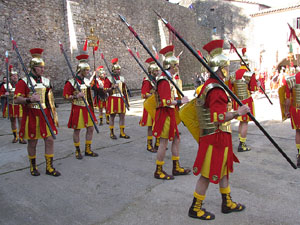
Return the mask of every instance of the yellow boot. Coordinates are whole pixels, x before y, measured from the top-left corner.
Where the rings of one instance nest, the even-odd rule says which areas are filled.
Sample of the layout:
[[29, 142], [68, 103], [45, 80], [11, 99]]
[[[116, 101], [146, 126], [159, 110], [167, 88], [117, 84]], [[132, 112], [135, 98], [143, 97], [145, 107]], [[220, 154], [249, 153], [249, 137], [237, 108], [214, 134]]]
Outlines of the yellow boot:
[[18, 141], [18, 139], [17, 130], [12, 130], [12, 132], [14, 137], [12, 141], [12, 143], [17, 143]]
[[126, 135], [124, 131], [125, 127], [125, 125], [121, 125], [120, 128], [120, 138], [129, 139], [130, 139], [130, 136]]
[[28, 156], [30, 163], [30, 172], [32, 176], [39, 176], [40, 174], [37, 168], [36, 161], [36, 155], [32, 156]]
[[244, 152], [252, 150], [250, 149], [252, 148], [249, 148], [246, 144], [246, 138], [242, 138], [240, 135], [240, 142], [238, 148], [238, 152]]
[[229, 214], [227, 213], [243, 211], [245, 208], [245, 206], [241, 204], [233, 202], [231, 198], [230, 191], [230, 186], [229, 186], [225, 188], [220, 188], [220, 192], [222, 196], [222, 205], [221, 209], [222, 213]]
[[181, 157], [177, 156], [172, 156], [173, 164], [173, 168], [172, 172], [173, 176], [184, 175], [188, 175], [191, 171], [191, 169], [187, 168], [186, 169], [180, 166], [179, 162], [179, 158]]
[[106, 114], [106, 124], [109, 124], [109, 114]]
[[80, 146], [80, 142], [75, 143], [74, 141], [74, 145], [76, 149], [75, 151], [75, 155], [76, 159], [77, 159], [81, 160], [83, 157], [81, 153]]
[[206, 211], [205, 208], [201, 207], [203, 206], [203, 202], [205, 198], [205, 195], [201, 195], [195, 192], [194, 193], [194, 197], [193, 202], [189, 210], [189, 211], [188, 215], [193, 218], [195, 218], [203, 220], [211, 220], [215, 219], [215, 215], [211, 213]]
[[114, 133], [114, 126], [109, 126], [110, 130], [110, 138], [115, 140], [116, 139], [117, 139], [116, 135]]
[[46, 164], [46, 173], [47, 175], [51, 175], [55, 177], [57, 177], [61, 175], [60, 172], [56, 170], [53, 166], [53, 156], [55, 155], [51, 154], [52, 155], [45, 154]]
[[158, 151], [154, 149], [152, 145], [152, 136], [147, 136], [147, 148], [146, 146], [147, 151], [154, 153], [155, 153]]
[[154, 174], [154, 177], [157, 179], [172, 180], [175, 178], [171, 175], [168, 175], [163, 169], [162, 167], [164, 163], [164, 161], [162, 161], [156, 160], [156, 170]]
[[102, 126], [103, 124], [103, 116], [101, 116], [103, 115], [99, 116], [99, 120], [100, 120], [99, 126]]
[[154, 147], [154, 148], [157, 152], [160, 144], [160, 138], [156, 138], [156, 141]]
[[91, 148], [92, 141], [88, 141], [87, 139], [85, 147], [85, 156], [96, 157], [98, 157], [98, 154], [92, 151]]

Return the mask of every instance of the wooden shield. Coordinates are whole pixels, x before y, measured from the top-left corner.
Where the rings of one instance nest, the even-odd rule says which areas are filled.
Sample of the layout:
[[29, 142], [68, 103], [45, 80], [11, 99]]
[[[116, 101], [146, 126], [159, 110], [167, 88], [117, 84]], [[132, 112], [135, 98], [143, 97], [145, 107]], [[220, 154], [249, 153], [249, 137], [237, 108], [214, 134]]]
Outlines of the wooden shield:
[[198, 144], [200, 133], [200, 126], [196, 109], [196, 98], [195, 98], [186, 104], [180, 109], [179, 114], [181, 120], [188, 129]]

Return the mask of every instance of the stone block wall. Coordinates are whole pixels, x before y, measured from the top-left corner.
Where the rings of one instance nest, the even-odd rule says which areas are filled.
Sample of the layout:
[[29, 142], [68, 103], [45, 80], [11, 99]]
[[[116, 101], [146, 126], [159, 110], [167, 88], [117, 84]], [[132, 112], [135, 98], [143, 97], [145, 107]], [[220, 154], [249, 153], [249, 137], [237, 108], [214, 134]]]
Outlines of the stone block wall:
[[[4, 76], [5, 72], [4, 56], [5, 50], [10, 50], [11, 62], [20, 73], [21, 77], [24, 76], [21, 65], [17, 59], [16, 54], [12, 51], [6, 21], [9, 21], [12, 34], [17, 43], [25, 65], [28, 66], [30, 58], [29, 49], [36, 47], [44, 48], [43, 58], [46, 64], [45, 75], [51, 78], [56, 91], [61, 91], [65, 82], [71, 75], [64, 58], [60, 51], [58, 41], [62, 42], [72, 65], [73, 71], [75, 71], [77, 62], [75, 56], [81, 53], [86, 38], [90, 33], [90, 27], [94, 27], [95, 33], [100, 39], [100, 49], [103, 53], [109, 65], [112, 58], [118, 57], [122, 68], [122, 73], [126, 78], [130, 89], [139, 89], [144, 75], [141, 69], [130, 55], [121, 41], [125, 40], [128, 46], [133, 49], [136, 47], [141, 57], [141, 62], [147, 67], [144, 62], [149, 56], [125, 25], [120, 20], [117, 14], [122, 14], [137, 32], [140, 38], [152, 52], [152, 44], [160, 51], [162, 42], [158, 26], [158, 19], [153, 10], [157, 11], [196, 49], [202, 47], [210, 38], [204, 29], [197, 22], [197, 18], [194, 12], [181, 6], [172, 4], [163, 0], [74, 0], [70, 1], [62, 0], [26, 0], [22, 1], [14, 0], [1, 0], [0, 5], [0, 39], [1, 71]], [[200, 71], [200, 64], [177, 39], [173, 39], [176, 55], [183, 51], [180, 60], [180, 67], [183, 84], [191, 84], [194, 73]], [[98, 50], [95, 54], [96, 67], [105, 63], [100, 58], [100, 54]], [[92, 48], [89, 48], [90, 63], [92, 70], [94, 63]]]

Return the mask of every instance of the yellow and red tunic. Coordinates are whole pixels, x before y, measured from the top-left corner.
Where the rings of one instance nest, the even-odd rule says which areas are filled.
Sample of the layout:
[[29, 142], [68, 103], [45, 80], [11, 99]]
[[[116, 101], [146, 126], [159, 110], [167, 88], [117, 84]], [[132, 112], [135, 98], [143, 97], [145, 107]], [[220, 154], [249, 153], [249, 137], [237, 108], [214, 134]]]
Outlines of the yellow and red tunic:
[[[213, 183], [219, 183], [220, 179], [225, 175], [229, 176], [229, 172], [233, 172], [233, 162], [239, 162], [237, 158], [233, 152], [232, 145], [232, 137], [230, 132], [225, 132], [220, 129], [216, 129], [214, 133], [200, 137], [199, 142], [198, 152], [194, 164], [194, 175], [201, 175], [207, 178]], [[209, 109], [210, 113], [210, 123], [224, 123], [225, 115], [228, 110], [227, 108], [229, 101], [228, 97], [224, 89], [220, 88], [212, 88], [207, 94], [205, 100], [204, 106]], [[208, 84], [218, 83], [218, 81], [210, 77], [205, 83], [201, 91], [199, 96], [201, 96], [206, 88]]]
[[299, 102], [300, 102], [296, 95], [296, 88], [295, 86], [300, 84], [300, 73], [297, 73], [295, 76], [295, 81], [296, 85], [290, 89], [288, 85], [287, 85], [285, 81], [284, 82], [286, 88], [285, 89], [285, 94], [286, 94], [285, 98], [291, 100], [291, 104], [289, 110], [291, 119], [291, 123], [292, 129], [300, 129], [300, 109], [299, 104], [296, 103]]
[[[119, 92], [115, 89], [113, 89], [110, 93], [110, 94], [107, 100], [106, 113], [111, 114], [115, 114], [126, 113], [126, 107], [124, 102]], [[114, 75], [115, 80], [118, 85], [124, 99], [127, 99], [126, 90], [125, 80], [123, 76], [120, 76]], [[104, 89], [107, 90], [113, 86], [113, 82], [111, 77], [107, 79], [106, 79], [104, 83]]]
[[174, 139], [175, 135], [179, 138], [179, 134], [176, 121], [175, 114], [175, 106], [170, 104], [174, 99], [175, 93], [175, 89], [171, 83], [167, 79], [165, 74], [163, 74], [158, 78], [157, 85], [157, 89], [156, 93], [157, 105], [154, 124], [153, 127], [153, 136], [158, 137], [169, 139], [171, 141]]
[[[107, 102], [106, 93], [104, 91], [104, 86], [105, 80], [108, 78], [102, 78], [98, 77], [97, 79], [92, 81], [91, 86], [94, 91], [94, 106], [96, 106], [100, 109], [106, 108]], [[102, 88], [100, 87], [101, 85], [102, 87]]]
[[[151, 81], [148, 78], [144, 78], [143, 83], [142, 81], [141, 96], [144, 99], [146, 99], [152, 94], [153, 90], [153, 85]], [[152, 126], [153, 124], [153, 120], [145, 108], [143, 110], [143, 114], [141, 119], [139, 123], [140, 126]]]
[[[88, 127], [93, 126], [93, 124], [92, 120], [84, 103], [82, 99], [77, 99], [72, 101], [72, 103], [70, 115], [68, 123], [68, 128], [76, 129], [80, 129]], [[89, 80], [85, 78], [84, 80], [77, 77], [76, 80], [80, 85], [82, 90], [85, 94], [85, 98], [93, 118], [96, 123], [97, 123], [97, 121], [95, 115], [93, 111], [93, 106], [91, 96], [90, 89], [88, 89], [89, 85]], [[63, 96], [67, 99], [71, 96], [77, 94], [78, 92], [75, 85], [74, 79], [69, 79], [65, 84], [63, 91]]]
[[[249, 97], [245, 99], [240, 99], [243, 104], [248, 106], [252, 115], [255, 116], [255, 110], [253, 98], [252, 99], [251, 92], [253, 92], [258, 91], [257, 80], [256, 82], [255, 74], [253, 73], [248, 84], [247, 89], [248, 95]], [[251, 119], [247, 114], [243, 116], [239, 116], [237, 119], [240, 121], [247, 122], [251, 121]], [[238, 95], [238, 90], [235, 89], [233, 84], [231, 82], [229, 85], [229, 88], [233, 91], [235, 95]], [[235, 80], [242, 80], [243, 78], [242, 74], [240, 72], [239, 74], [235, 74]], [[236, 110], [239, 106], [237, 102], [233, 100], [233, 109]]]
[[[21, 138], [33, 140], [34, 139], [40, 139], [45, 138], [51, 135], [50, 131], [47, 125], [43, 115], [41, 111], [37, 106], [37, 104], [32, 103], [30, 104], [25, 104], [23, 108], [23, 116], [20, 130], [19, 134]], [[37, 77], [30, 73], [30, 78], [33, 85], [38, 84], [46, 89], [45, 93], [41, 93], [35, 88], [37, 92], [41, 97], [41, 103], [42, 107], [45, 107], [44, 111], [46, 115], [54, 134], [58, 133], [54, 123], [54, 121], [51, 115], [50, 108], [49, 104], [47, 104], [48, 100], [47, 94], [51, 87], [49, 79], [42, 77]], [[31, 89], [28, 88], [29, 84], [26, 77], [22, 79], [20, 79], [16, 85], [15, 92], [15, 97], [21, 96], [27, 98], [32, 95]], [[43, 100], [43, 94], [46, 97]]]
[[[22, 118], [23, 112], [23, 110], [22, 105], [16, 104], [14, 104], [14, 100], [15, 84], [11, 83], [9, 83], [9, 104], [9, 117], [12, 118]], [[0, 91], [0, 97], [1, 97], [5, 96], [5, 92], [7, 92], [6, 87], [8, 86], [5, 84], [1, 86]], [[3, 114], [3, 117], [6, 118], [7, 116], [7, 103], [5, 103]]]

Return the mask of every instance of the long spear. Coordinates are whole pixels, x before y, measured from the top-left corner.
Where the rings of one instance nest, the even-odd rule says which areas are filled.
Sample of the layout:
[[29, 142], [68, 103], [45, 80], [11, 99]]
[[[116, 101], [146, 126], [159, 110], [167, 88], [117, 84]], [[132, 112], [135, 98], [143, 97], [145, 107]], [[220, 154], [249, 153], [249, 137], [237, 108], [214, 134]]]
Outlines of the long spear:
[[128, 22], [126, 21], [125, 17], [119, 14], [119, 16], [122, 22], [124, 22], [127, 26], [128, 28], [140, 43], [144, 48], [147, 52], [153, 59], [160, 68], [163, 73], [166, 74], [167, 79], [169, 80], [176, 89], [181, 96], [184, 97], [184, 95], [182, 91], [179, 88], [174, 82], [169, 72], [168, 72], [163, 68], [159, 62], [154, 56], [151, 51], [150, 51], [139, 37], [138, 35]]
[[292, 38], [295, 38], [298, 44], [300, 45], [300, 41], [297, 36], [295, 30], [291, 27], [289, 23], [288, 24], [288, 25], [290, 29], [291, 33], [289, 39], [290, 42]]
[[[6, 91], [9, 92], [9, 64], [8, 51], [5, 52], [5, 58], [6, 56], [5, 60], [6, 68], [6, 87], [7, 85]], [[9, 97], [7, 94], [6, 98], [7, 112], [7, 119], [10, 119], [10, 115], [9, 102]]]
[[[241, 106], [243, 105], [242, 103], [238, 98], [218, 76], [216, 73], [212, 71], [212, 70], [189, 44], [182, 38], [176, 30], [172, 27], [168, 21], [163, 18], [155, 11], [154, 11], [157, 15], [163, 22], [170, 31], [175, 34], [175, 35], [188, 49], [201, 63], [210, 73], [214, 78], [218, 80], [220, 84], [236, 102]], [[256, 125], [264, 134], [277, 149], [282, 155], [290, 164], [294, 169], [297, 169], [297, 167], [286, 154], [278, 145], [273, 139], [267, 132], [260, 124], [250, 112], [246, 114], [253, 120]]]
[[[61, 42], [59, 41], [60, 48], [62, 53], [63, 54], [69, 68], [75, 82], [76, 87], [79, 92], [81, 92], [81, 89], [79, 84], [76, 79], [76, 76], [72, 69], [72, 67], [69, 61], [65, 51]], [[98, 134], [99, 132], [99, 131], [96, 123], [93, 117], [89, 107], [85, 98], [83, 97], [82, 96], [83, 103], [84, 101], [85, 106], [88, 111], [90, 117], [93, 123], [95, 129]]]
[[122, 40], [122, 42], [125, 46], [130, 54], [135, 60], [147, 76], [152, 82], [154, 84], [156, 84], [156, 81], [153, 76], [149, 74], [137, 58], [132, 51], [126, 44], [124, 40]]
[[[110, 71], [108, 64], [105, 58], [104, 59], [104, 55], [101, 51], [101, 57], [103, 60], [109, 73], [111, 76], [113, 83], [114, 84], [116, 84], [116, 81], [112, 73], [112, 71]], [[122, 93], [118, 86], [116, 88], [119, 93], [121, 97], [121, 98], [125, 104], [126, 107], [129, 112], [129, 106], [127, 102], [124, 98]]]
[[[228, 41], [230, 45], [234, 50], [240, 59], [247, 68], [250, 73], [251, 71], [251, 70], [240, 54], [237, 50], [233, 43], [227, 38], [226, 38]], [[272, 102], [266, 93], [263, 87], [261, 85], [260, 87], [261, 91], [262, 91], [270, 103], [272, 106], [273, 104]]]
[[[33, 85], [26, 66], [25, 66], [21, 56], [18, 49], [16, 41], [13, 38], [11, 34], [9, 26], [8, 26], [10, 38], [13, 46], [13, 48], [17, 54], [17, 56], [22, 66], [24, 72], [27, 78], [27, 80], [29, 84], [29, 88], [31, 89], [32, 93], [36, 93], [36, 92]], [[37, 102], [37, 103], [39, 106], [39, 108], [41, 111], [47, 125], [53, 138], [56, 139], [56, 137], [52, 128], [50, 125], [49, 121], [45, 113], [44, 109], [43, 109], [40, 101]]]

